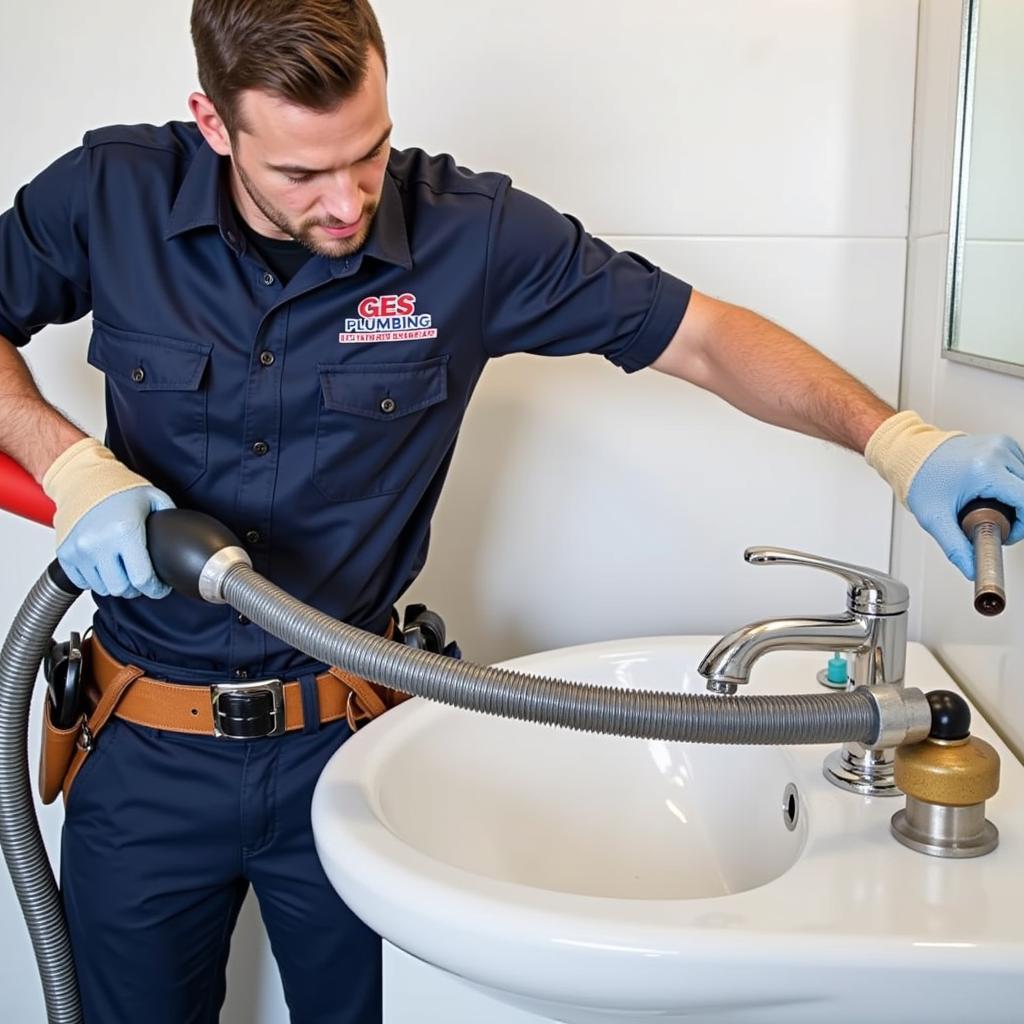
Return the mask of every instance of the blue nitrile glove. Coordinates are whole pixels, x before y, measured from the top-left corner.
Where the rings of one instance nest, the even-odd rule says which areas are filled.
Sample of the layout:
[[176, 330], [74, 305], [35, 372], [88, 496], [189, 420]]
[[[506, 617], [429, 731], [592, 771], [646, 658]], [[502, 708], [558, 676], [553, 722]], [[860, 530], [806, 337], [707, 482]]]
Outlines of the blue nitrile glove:
[[132, 598], [144, 595], [156, 599], [166, 597], [172, 589], [157, 578], [147, 551], [145, 523], [150, 512], [175, 507], [174, 502], [166, 493], [151, 485], [143, 485], [116, 493], [102, 500], [79, 519], [57, 550], [57, 558], [71, 582], [83, 589], [88, 589], [101, 596]]
[[1016, 509], [1016, 520], [1005, 543], [1012, 544], [1024, 539], [1024, 452], [1014, 439], [1005, 435], [960, 435], [945, 440], [930, 454], [914, 475], [906, 499], [906, 505], [923, 528], [935, 538], [951, 562], [971, 581], [975, 578], [973, 546], [958, 524], [957, 515], [967, 503], [977, 498], [994, 498]]

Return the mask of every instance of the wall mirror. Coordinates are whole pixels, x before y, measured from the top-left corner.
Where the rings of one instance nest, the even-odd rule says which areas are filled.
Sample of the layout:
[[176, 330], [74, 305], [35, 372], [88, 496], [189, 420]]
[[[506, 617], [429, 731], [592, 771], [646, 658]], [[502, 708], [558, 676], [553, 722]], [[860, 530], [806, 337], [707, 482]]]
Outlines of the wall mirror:
[[1019, 0], [964, 0], [956, 144], [955, 148], [943, 356], [953, 360], [1024, 376], [1024, 59], [1024, 3]]

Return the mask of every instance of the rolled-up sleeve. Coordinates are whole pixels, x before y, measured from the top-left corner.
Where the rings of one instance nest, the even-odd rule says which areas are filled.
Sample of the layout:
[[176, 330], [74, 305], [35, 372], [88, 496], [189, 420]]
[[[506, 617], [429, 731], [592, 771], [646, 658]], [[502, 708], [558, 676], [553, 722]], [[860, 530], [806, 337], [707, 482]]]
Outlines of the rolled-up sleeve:
[[0, 215], [0, 333], [20, 347], [47, 324], [71, 322], [87, 314], [92, 307], [88, 255], [88, 149], [78, 148], [58, 159], [17, 193], [12, 208]]
[[662, 353], [681, 322], [691, 295], [691, 286], [633, 253], [617, 250], [586, 232], [579, 221], [508, 185], [495, 198], [489, 230], [481, 331], [487, 353], [494, 357], [518, 351], [557, 356], [588, 352], [602, 355], [629, 373], [648, 366]]

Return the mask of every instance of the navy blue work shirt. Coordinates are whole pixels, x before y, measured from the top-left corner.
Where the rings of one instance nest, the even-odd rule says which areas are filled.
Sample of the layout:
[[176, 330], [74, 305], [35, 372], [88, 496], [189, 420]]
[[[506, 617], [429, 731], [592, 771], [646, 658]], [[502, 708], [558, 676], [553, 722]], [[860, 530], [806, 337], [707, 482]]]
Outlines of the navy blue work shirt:
[[[45, 325], [94, 316], [87, 360], [106, 375], [107, 444], [120, 460], [167, 492], [178, 505], [212, 514], [237, 534], [259, 572], [298, 598], [347, 623], [383, 633], [393, 605], [425, 564], [430, 524], [471, 394], [489, 358], [522, 350], [550, 356], [598, 352], [628, 372], [648, 366], [665, 349], [684, 315], [691, 288], [633, 253], [619, 253], [500, 174], [468, 172], [450, 158], [412, 149], [392, 151], [375, 220], [363, 249], [346, 258], [312, 257], [284, 287], [247, 245], [230, 197], [226, 160], [215, 155], [192, 123], [97, 129], [17, 193], [13, 208], [0, 216], [0, 333], [20, 347]], [[185, 668], [193, 678], [295, 676], [315, 663], [230, 610], [173, 593], [164, 600], [97, 598], [96, 632], [112, 653], [166, 679]]]

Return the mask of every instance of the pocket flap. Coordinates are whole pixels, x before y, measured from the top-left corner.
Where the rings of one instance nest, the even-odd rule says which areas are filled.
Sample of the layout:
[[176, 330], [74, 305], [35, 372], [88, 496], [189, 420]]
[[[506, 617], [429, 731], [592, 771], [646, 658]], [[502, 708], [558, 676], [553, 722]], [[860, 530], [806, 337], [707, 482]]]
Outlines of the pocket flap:
[[317, 364], [326, 408], [379, 420], [397, 419], [447, 399], [447, 354], [430, 360], [398, 364]]
[[213, 347], [211, 343], [192, 342], [170, 337], [132, 332], [108, 326], [94, 319], [93, 330], [87, 356], [88, 362], [115, 380], [141, 391], [182, 390], [195, 390], [199, 387]]

